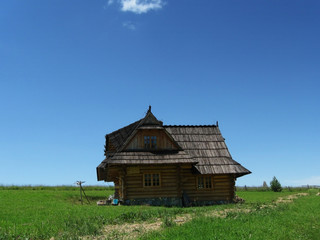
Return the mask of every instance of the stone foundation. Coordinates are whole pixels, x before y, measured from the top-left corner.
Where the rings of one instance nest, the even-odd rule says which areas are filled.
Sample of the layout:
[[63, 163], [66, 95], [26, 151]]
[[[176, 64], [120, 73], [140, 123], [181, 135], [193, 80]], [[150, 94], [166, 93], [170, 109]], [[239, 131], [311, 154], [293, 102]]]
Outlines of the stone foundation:
[[[145, 198], [137, 199], [125, 200], [124, 203], [126, 205], [140, 205], [159, 206], [167, 206], [169, 207], [174, 206], [183, 207], [183, 200], [180, 198], [175, 198], [163, 197], [161, 198]], [[191, 201], [188, 206], [199, 206], [218, 205], [231, 203], [230, 201], [226, 201], [220, 200], [222, 201]]]
[[136, 199], [126, 200], [124, 202], [125, 205], [141, 205], [160, 206], [182, 206], [182, 199], [178, 198], [175, 198], [163, 197], [161, 198], [149, 198], [145, 199], [145, 198], [140, 199]]

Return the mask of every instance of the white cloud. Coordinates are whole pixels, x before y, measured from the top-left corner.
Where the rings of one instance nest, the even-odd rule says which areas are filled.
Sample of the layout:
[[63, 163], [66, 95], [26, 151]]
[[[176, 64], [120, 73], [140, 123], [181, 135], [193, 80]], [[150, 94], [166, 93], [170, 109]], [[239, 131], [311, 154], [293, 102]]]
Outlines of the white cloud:
[[161, 0], [121, 0], [122, 7], [121, 10], [124, 11], [128, 11], [133, 12], [138, 14], [145, 13], [151, 10], [161, 9], [163, 4]]
[[138, 14], [146, 13], [151, 10], [155, 10], [160, 9], [162, 8], [164, 4], [162, 1], [163, 0], [108, 0], [107, 5], [109, 6], [113, 4], [114, 2], [118, 2], [121, 6], [121, 11], [128, 12], [132, 12]]
[[124, 25], [122, 26], [129, 29], [133, 31], [137, 28], [136, 27], [132, 22], [128, 21], [126, 22], [125, 22], [121, 25]]

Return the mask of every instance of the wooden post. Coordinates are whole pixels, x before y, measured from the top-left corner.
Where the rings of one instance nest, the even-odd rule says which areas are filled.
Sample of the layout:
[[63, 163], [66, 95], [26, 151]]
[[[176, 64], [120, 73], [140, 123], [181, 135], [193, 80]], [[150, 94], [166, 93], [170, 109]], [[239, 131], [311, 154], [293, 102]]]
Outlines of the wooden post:
[[81, 203], [83, 206], [82, 193], [81, 180], [79, 184], [80, 186], [80, 191]]
[[77, 181], [76, 184], [79, 185], [80, 189], [80, 196], [81, 204], [83, 204], [82, 191], [83, 193], [86, 198], [89, 204], [90, 202], [88, 198], [85, 193], [84, 189], [82, 187], [82, 183], [85, 183], [85, 181]]

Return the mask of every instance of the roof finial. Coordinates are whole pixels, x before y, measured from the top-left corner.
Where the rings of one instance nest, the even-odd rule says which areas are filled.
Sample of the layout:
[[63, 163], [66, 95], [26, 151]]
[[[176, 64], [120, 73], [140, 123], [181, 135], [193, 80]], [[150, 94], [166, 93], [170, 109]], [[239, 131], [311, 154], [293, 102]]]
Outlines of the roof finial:
[[151, 112], [151, 105], [149, 105], [148, 113]]
[[219, 127], [218, 121], [216, 121], [216, 126]]

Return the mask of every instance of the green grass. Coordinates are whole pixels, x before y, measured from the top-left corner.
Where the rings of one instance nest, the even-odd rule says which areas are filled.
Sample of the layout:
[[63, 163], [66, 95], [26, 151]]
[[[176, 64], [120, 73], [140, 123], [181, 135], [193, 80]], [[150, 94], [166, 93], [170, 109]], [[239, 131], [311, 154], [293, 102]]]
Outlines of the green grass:
[[47, 239], [54, 237], [61, 239], [78, 239], [78, 236], [91, 235], [98, 235], [103, 225], [138, 221], [153, 220], [167, 216], [172, 216], [186, 211], [186, 209], [178, 208], [153, 207], [143, 206], [97, 206], [95, 202], [99, 199], [104, 199], [108, 196], [113, 193], [113, 189], [94, 190], [86, 189], [86, 193], [91, 203], [82, 205], [79, 200], [79, 188], [68, 188], [68, 191], [63, 188], [55, 188], [40, 190], [40, 188], [33, 190], [24, 187], [20, 188], [11, 188], [8, 190], [4, 188], [0, 191], [0, 239]]
[[[66, 237], [75, 236], [82, 232], [96, 232], [99, 228], [95, 222], [89, 224], [87, 219], [91, 219], [95, 215], [96, 219], [100, 215], [96, 206], [92, 205], [81, 205], [79, 201], [79, 192], [67, 190], [30, 190], [21, 189], [17, 190], [0, 190], [0, 239], [14, 239], [19, 238], [46, 239], [55, 236]], [[107, 195], [107, 191], [86, 191], [88, 197], [93, 200], [98, 197], [102, 198]]]
[[[265, 208], [245, 214], [240, 212], [228, 214], [226, 218], [208, 217], [200, 216], [189, 222], [181, 226], [176, 226], [160, 231], [143, 236], [142, 239], [259, 239], [300, 239], [311, 239], [318, 240], [320, 237], [320, 197], [313, 194], [310, 196], [302, 197], [289, 204], [282, 204], [275, 208]], [[250, 199], [251, 203], [255, 199]], [[270, 196], [264, 199], [270, 199]]]
[[[303, 226], [301, 233], [312, 239], [313, 235], [317, 233], [314, 227], [319, 231], [319, 217], [312, 218], [310, 214], [303, 214], [310, 212], [319, 214], [319, 197], [313, 196], [301, 198], [287, 208], [281, 209], [281, 211], [269, 209], [246, 215], [234, 214], [225, 219], [197, 218], [184, 226], [177, 227], [172, 220], [177, 214], [188, 213], [201, 217], [206, 212], [213, 210], [220, 210], [238, 207], [243, 208], [271, 202], [275, 200], [280, 196], [292, 194], [291, 192], [276, 193], [270, 192], [252, 192], [242, 191], [237, 194], [246, 200], [246, 204], [236, 205], [232, 204], [213, 206], [188, 208], [139, 206], [96, 206], [96, 200], [105, 198], [114, 192], [112, 188], [92, 187], [84, 187], [91, 203], [81, 205], [79, 198], [79, 188], [67, 186], [53, 187], [32, 186], [17, 187], [13, 186], [7, 187], [0, 186], [0, 239], [49, 239], [53, 237], [57, 239], [77, 239], [81, 236], [92, 235], [99, 235], [103, 225], [148, 221], [155, 221], [159, 218], [162, 218], [164, 230], [145, 237], [149, 239], [155, 238], [160, 239], [166, 238], [183, 239], [177, 237], [180, 232], [190, 237], [184, 239], [197, 239], [193, 233], [197, 231], [205, 239], [211, 239], [230, 230], [229, 235], [224, 235], [226, 239], [231, 239], [232, 232], [240, 231], [240, 222], [244, 221], [246, 228], [251, 229], [251, 234], [255, 234], [255, 223], [264, 220], [270, 222], [269, 229], [278, 229], [270, 223], [279, 224], [288, 222], [289, 227], [293, 227], [291, 219], [302, 218], [297, 223]], [[292, 214], [291, 218], [285, 218], [281, 213]], [[200, 233], [209, 227], [208, 235]], [[224, 229], [220, 233], [212, 230], [218, 228]], [[267, 231], [258, 227], [256, 231]], [[309, 206], [305, 208], [303, 201]], [[311, 231], [306, 226], [307, 221]], [[235, 227], [231, 232], [230, 226]], [[318, 210], [313, 209], [318, 206]], [[248, 235], [240, 235], [245, 237]]]
[[276, 200], [280, 197], [282, 197], [294, 194], [297, 192], [282, 191], [284, 192], [275, 192], [269, 191], [263, 192], [241, 191], [236, 193], [238, 194], [237, 195], [245, 200], [246, 203], [255, 204], [259, 204], [268, 203], [272, 202]]

